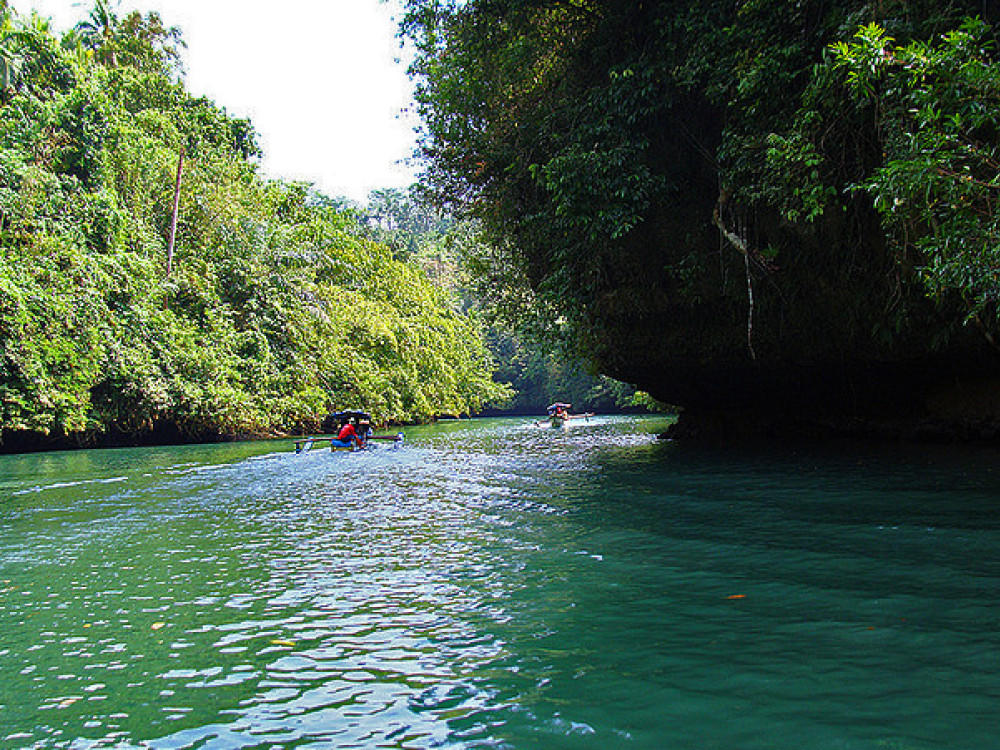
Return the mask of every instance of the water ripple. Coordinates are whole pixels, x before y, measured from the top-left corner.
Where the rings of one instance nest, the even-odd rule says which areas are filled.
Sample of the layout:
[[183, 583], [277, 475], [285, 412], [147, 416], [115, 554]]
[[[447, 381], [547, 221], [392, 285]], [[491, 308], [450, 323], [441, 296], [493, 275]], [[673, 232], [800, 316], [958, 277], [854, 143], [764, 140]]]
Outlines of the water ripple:
[[287, 443], [72, 453], [41, 458], [35, 474], [27, 459], [0, 457], [0, 589], [0, 747], [21, 748], [464, 748], [707, 748], [845, 750], [987, 750], [996, 746], [991, 718], [1000, 708], [1000, 645], [995, 595], [1000, 581], [1000, 485], [980, 457], [861, 453], [735, 454], [657, 442], [662, 421], [600, 417], [559, 432], [522, 420], [459, 422], [418, 429], [402, 451], [294, 454]]

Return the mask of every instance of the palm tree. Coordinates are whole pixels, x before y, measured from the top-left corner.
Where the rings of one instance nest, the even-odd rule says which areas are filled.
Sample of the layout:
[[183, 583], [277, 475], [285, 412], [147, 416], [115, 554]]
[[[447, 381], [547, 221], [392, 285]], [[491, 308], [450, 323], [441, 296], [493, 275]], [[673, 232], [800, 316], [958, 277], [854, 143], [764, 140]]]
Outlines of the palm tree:
[[7, 0], [0, 0], [0, 101], [6, 102], [19, 80], [22, 66], [21, 43], [21, 34], [14, 26], [13, 21], [14, 15]]
[[14, 91], [23, 87], [44, 86], [58, 68], [54, 50], [47, 40], [51, 40], [51, 22], [34, 11], [27, 17], [17, 16], [6, 0], [0, 0], [0, 104], [7, 104]]
[[119, 23], [117, 11], [121, 0], [94, 0], [94, 5], [85, 20], [77, 23], [74, 29], [83, 45], [95, 51], [95, 55], [103, 52], [103, 62], [113, 67], [116, 65], [116, 57], [111, 42]]
[[21, 62], [18, 52], [16, 38], [4, 30], [0, 35], [0, 99], [6, 101], [9, 95], [13, 90], [20, 78]]

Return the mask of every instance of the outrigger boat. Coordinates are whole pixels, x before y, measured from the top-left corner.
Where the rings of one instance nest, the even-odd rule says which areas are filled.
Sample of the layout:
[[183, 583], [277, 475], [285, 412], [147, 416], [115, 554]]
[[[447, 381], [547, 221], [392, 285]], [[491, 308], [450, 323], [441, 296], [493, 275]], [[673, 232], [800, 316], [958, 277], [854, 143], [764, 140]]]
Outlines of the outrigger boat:
[[557, 402], [547, 407], [548, 416], [547, 419], [536, 423], [540, 426], [547, 422], [553, 428], [562, 428], [571, 419], [583, 418], [589, 421], [589, 417], [594, 416], [594, 413], [587, 413], [574, 415], [569, 413], [572, 404]]
[[319, 436], [315, 437], [311, 436], [298, 439], [294, 441], [296, 454], [307, 452], [317, 443], [329, 443], [331, 451], [355, 451], [368, 449], [376, 447], [371, 441], [392, 441], [394, 449], [402, 446], [405, 440], [404, 432], [400, 431], [394, 435], [377, 435], [373, 434], [370, 415], [364, 412], [356, 410], [347, 410], [333, 413], [328, 416], [324, 423], [344, 424], [350, 422], [355, 425], [356, 439], [349, 441], [340, 441], [336, 435]]

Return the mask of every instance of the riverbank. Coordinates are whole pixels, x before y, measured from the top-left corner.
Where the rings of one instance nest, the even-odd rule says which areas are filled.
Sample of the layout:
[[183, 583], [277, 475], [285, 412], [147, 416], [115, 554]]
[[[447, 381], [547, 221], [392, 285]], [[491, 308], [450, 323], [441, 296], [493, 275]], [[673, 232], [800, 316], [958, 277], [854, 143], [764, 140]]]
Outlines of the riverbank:
[[[668, 416], [674, 421], [659, 435], [662, 440], [731, 444], [768, 442], [777, 443], [802, 440], [819, 441], [859, 440], [888, 443], [927, 443], [981, 445], [1000, 445], [1000, 422], [987, 415], [948, 419], [832, 418], [723, 412], [696, 412], [683, 410]], [[329, 434], [334, 430], [320, 422], [311, 430], [224, 434], [216, 432], [185, 430], [174, 424], [162, 424], [141, 433], [114, 431], [58, 435], [24, 431], [3, 431], [0, 435], [0, 455], [72, 450], [213, 444], [290, 439]], [[472, 417], [441, 416], [428, 423], [449, 422], [480, 418], [533, 417], [538, 415], [498, 414], [492, 412]], [[393, 423], [393, 427], [426, 424], [413, 422], [405, 425]]]
[[74, 433], [69, 435], [61, 434], [54, 435], [37, 432], [4, 430], [0, 435], [0, 454], [34, 453], [67, 450], [136, 447], [238, 442], [252, 440], [269, 440], [293, 437], [292, 433], [254, 433], [226, 434], [204, 431], [186, 431], [173, 424], [164, 424], [140, 433], [130, 433], [115, 431]]
[[[222, 433], [217, 431], [185, 429], [174, 423], [158, 423], [148, 430], [140, 432], [129, 432], [114, 430], [85, 432], [70, 434], [48, 434], [39, 432], [3, 430], [0, 434], [0, 455], [47, 452], [51, 451], [166, 446], [180, 446], [198, 444], [218, 444], [251, 441], [265, 441], [329, 435], [335, 432], [338, 426], [327, 417], [315, 420], [310, 429], [287, 431]], [[396, 422], [389, 422], [384, 427], [407, 426]], [[410, 426], [420, 423], [411, 421]]]
[[945, 416], [886, 417], [789, 415], [733, 412], [693, 412], [685, 409], [661, 437], [672, 440], [735, 443], [761, 440], [778, 442], [803, 439], [818, 440], [849, 440], [856, 439], [892, 443], [1000, 444], [1000, 420], [988, 413]]

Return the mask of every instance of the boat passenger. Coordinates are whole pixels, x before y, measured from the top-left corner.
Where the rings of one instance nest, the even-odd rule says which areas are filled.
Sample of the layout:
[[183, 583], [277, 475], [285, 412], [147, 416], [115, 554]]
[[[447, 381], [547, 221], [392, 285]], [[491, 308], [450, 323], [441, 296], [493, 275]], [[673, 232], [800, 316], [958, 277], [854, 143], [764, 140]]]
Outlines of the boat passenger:
[[370, 420], [362, 417], [359, 420], [357, 431], [358, 440], [361, 447], [364, 447], [369, 439], [373, 436], [374, 432], [371, 426]]
[[550, 422], [553, 426], [558, 426], [573, 417], [569, 413], [572, 404], [560, 402], [556, 402], [547, 407], [547, 419], [536, 423], [540, 426]]
[[331, 447], [335, 447], [348, 448], [346, 447], [356, 448], [360, 447], [360, 440], [351, 418], [345, 418], [342, 422], [337, 438], [331, 440]]

